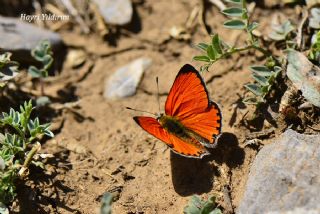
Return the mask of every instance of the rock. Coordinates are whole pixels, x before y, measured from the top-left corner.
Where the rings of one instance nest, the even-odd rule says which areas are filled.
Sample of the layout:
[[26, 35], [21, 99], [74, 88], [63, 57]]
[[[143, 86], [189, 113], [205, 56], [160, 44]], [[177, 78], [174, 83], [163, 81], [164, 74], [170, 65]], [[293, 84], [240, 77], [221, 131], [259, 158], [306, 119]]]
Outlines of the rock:
[[143, 74], [147, 68], [151, 65], [152, 61], [150, 58], [146, 58], [142, 57], [133, 61], [129, 64], [120, 68], [110, 77], [106, 80], [106, 86], [104, 92], [104, 97], [107, 98], [122, 98], [134, 95], [137, 87]]
[[316, 29], [320, 29], [320, 9], [318, 8], [312, 8], [310, 11], [311, 15], [309, 19], [309, 27]]
[[292, 130], [288, 130], [275, 142], [263, 147], [258, 154], [251, 168], [247, 185], [243, 198], [238, 208], [237, 213], [242, 214], [269, 213], [278, 214], [282, 213], [293, 214], [303, 213], [305, 214], [320, 213], [320, 157], [320, 135], [307, 135], [299, 134]]
[[132, 4], [130, 0], [94, 0], [94, 1], [97, 5], [100, 11], [100, 12], [104, 19], [106, 23], [116, 25], [123, 25], [128, 24], [131, 20], [133, 12]]
[[49, 40], [51, 44], [53, 52], [60, 50], [63, 45], [62, 39], [59, 34], [50, 31], [25, 22], [19, 19], [0, 16], [0, 46], [1, 52], [13, 52], [12, 58], [20, 62], [29, 62], [34, 60], [31, 56], [30, 51], [35, 48], [38, 43], [43, 40]]
[[70, 68], [76, 68], [84, 64], [88, 56], [87, 56], [86, 52], [80, 49], [76, 50], [70, 50], [67, 55], [66, 62], [66, 66]]
[[287, 74], [288, 78], [292, 81], [293, 85], [299, 90], [301, 90], [302, 94], [309, 102], [318, 107], [320, 107], [320, 68], [311, 63], [306, 56], [301, 53], [294, 50], [289, 50], [287, 58], [288, 58]]

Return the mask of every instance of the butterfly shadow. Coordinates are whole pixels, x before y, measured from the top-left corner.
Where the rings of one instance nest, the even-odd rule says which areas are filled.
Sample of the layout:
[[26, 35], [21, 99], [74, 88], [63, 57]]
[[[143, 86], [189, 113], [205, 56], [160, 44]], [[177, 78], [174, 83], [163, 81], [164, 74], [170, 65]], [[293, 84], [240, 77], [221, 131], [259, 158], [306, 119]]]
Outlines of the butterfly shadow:
[[211, 191], [213, 186], [214, 177], [219, 175], [218, 166], [224, 163], [231, 169], [243, 164], [245, 155], [244, 150], [239, 146], [237, 137], [234, 134], [225, 132], [221, 134], [218, 140], [216, 148], [209, 149], [211, 154], [201, 159], [188, 158], [178, 155], [172, 151], [170, 154], [172, 180], [174, 188], [177, 193], [182, 196], [189, 196], [195, 194], [207, 193]]
[[171, 151], [170, 156], [171, 166], [172, 180], [174, 188], [177, 193], [182, 196], [189, 196], [195, 194], [199, 194], [209, 192], [212, 188], [214, 175], [218, 173], [217, 167], [213, 166], [207, 161], [203, 159], [186, 158], [175, 153]]
[[225, 132], [221, 134], [217, 140], [217, 146], [208, 150], [210, 151], [211, 155], [205, 157], [204, 159], [208, 161], [214, 161], [218, 164], [220, 164], [224, 163], [231, 169], [235, 168], [243, 164], [245, 156], [245, 154], [244, 149], [239, 146], [238, 138], [234, 134], [227, 132]]

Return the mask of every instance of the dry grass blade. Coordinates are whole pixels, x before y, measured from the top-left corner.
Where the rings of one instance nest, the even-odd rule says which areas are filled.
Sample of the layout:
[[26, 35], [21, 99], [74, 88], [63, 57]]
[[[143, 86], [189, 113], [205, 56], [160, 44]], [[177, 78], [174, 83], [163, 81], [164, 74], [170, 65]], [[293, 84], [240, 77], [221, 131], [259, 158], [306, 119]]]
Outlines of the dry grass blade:
[[105, 23], [103, 18], [98, 9], [96, 4], [92, 3], [90, 3], [90, 7], [92, 10], [96, 19], [97, 23], [96, 22], [97, 28], [101, 37], [104, 37], [109, 34], [109, 30]]
[[307, 10], [304, 10], [302, 14], [302, 19], [298, 27], [298, 31], [296, 39], [297, 41], [297, 46], [299, 50], [304, 49], [303, 36], [303, 29], [305, 25], [308, 18], [309, 14]]

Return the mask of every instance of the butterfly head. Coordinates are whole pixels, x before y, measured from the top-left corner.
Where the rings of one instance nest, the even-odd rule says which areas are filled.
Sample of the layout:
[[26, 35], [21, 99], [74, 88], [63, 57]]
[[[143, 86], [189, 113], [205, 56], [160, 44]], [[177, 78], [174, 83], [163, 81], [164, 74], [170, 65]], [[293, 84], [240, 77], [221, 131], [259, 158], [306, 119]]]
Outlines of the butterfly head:
[[156, 118], [159, 123], [161, 119], [162, 118], [166, 115], [163, 113], [159, 113], [161, 112], [157, 113], [156, 114]]

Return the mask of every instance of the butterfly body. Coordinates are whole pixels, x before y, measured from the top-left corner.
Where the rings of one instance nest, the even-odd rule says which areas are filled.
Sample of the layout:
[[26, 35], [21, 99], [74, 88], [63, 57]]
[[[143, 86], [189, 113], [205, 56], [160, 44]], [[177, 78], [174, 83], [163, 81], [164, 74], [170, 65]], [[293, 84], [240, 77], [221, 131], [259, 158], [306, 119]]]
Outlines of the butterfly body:
[[165, 115], [161, 115], [158, 119], [158, 120], [160, 124], [166, 131], [179, 137], [186, 137], [187, 135], [187, 131], [185, 127], [183, 125], [178, 119], [171, 116]]
[[205, 147], [212, 147], [215, 142], [215, 138], [220, 134], [221, 128], [221, 115], [219, 107], [214, 102], [210, 101], [205, 85], [199, 73], [192, 66], [187, 64], [182, 67], [177, 76], [167, 98], [165, 106], [165, 114], [161, 114], [156, 118], [139, 116], [133, 118], [143, 129], [168, 145], [174, 152], [187, 157], [201, 158], [209, 153]]

